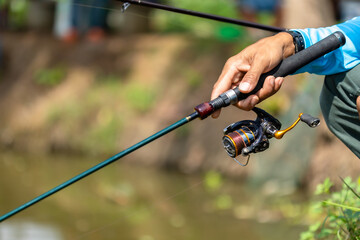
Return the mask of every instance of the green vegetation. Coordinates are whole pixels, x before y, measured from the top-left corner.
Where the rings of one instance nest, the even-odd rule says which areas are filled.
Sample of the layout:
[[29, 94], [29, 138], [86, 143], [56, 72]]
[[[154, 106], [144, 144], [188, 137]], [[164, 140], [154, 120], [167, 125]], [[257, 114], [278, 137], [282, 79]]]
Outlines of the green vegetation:
[[317, 201], [313, 204], [312, 209], [316, 222], [310, 226], [308, 230], [301, 235], [301, 240], [313, 240], [317, 239], [326, 240], [334, 239], [343, 240], [347, 239], [354, 240], [360, 240], [360, 234], [360, 177], [357, 182], [353, 182], [350, 177], [343, 180], [343, 186], [340, 191], [332, 192], [331, 188], [334, 184], [327, 178], [322, 185], [321, 183], [317, 188], [315, 195], [322, 198], [322, 201]]
[[[239, 37], [243, 32], [242, 28], [218, 22], [190, 16], [175, 14], [163, 11], [155, 11], [155, 25], [160, 31], [167, 32], [188, 32], [199, 37], [216, 37], [223, 40], [233, 40]], [[228, 17], [235, 18], [237, 17], [237, 11], [233, 1], [215, 0], [200, 1], [185, 0], [181, 1], [175, 1], [171, 2], [171, 5], [181, 8]]]
[[148, 110], [154, 105], [156, 98], [156, 92], [153, 87], [151, 87], [145, 86], [139, 83], [133, 82], [132, 82], [127, 85], [126, 85], [124, 90], [123, 91], [124, 95], [126, 99], [127, 103], [129, 103], [131, 107], [138, 111], [143, 112], [147, 111]]
[[204, 182], [206, 190], [210, 192], [214, 192], [219, 190], [223, 184], [224, 182], [223, 178], [220, 173], [219, 173], [215, 171], [211, 171], [207, 172], [204, 178]]
[[35, 74], [34, 79], [35, 77], [35, 82], [40, 85], [50, 86], [54, 86], [62, 82], [62, 81], [66, 75], [66, 69], [62, 67], [53, 67], [55, 68], [42, 69], [37, 71]]
[[[47, 121], [47, 128], [61, 133], [64, 139], [72, 139], [65, 142], [82, 152], [94, 154], [105, 153], [111, 153], [118, 150], [119, 144], [124, 127], [129, 121], [128, 116], [134, 114], [138, 113], [142, 114], [150, 110], [155, 103], [157, 96], [155, 89], [134, 81], [123, 83], [119, 77], [114, 75], [99, 75], [96, 80], [93, 87], [75, 97], [67, 99], [51, 109], [48, 114]], [[46, 85], [56, 85], [63, 78], [64, 72], [57, 69], [48, 69], [42, 70], [37, 74], [36, 82]]]
[[233, 199], [231, 195], [224, 192], [222, 188], [225, 183], [223, 178], [221, 174], [215, 171], [210, 171], [208, 172], [207, 172], [204, 178], [204, 184], [205, 188], [212, 196], [212, 200], [211, 205], [214, 210], [232, 210], [233, 206]]
[[273, 115], [278, 116], [282, 113], [288, 109], [289, 102], [291, 102], [291, 101], [287, 95], [282, 92], [278, 92], [278, 93], [274, 95], [265, 101], [261, 102], [259, 106], [261, 108], [267, 109], [266, 110], [266, 111]]
[[10, 26], [16, 29], [20, 28], [24, 26], [26, 22], [27, 11], [28, 5], [28, 1], [26, 0], [0, 0], [0, 8], [3, 8], [8, 7], [9, 11], [9, 20]]
[[184, 78], [187, 82], [191, 89], [194, 90], [196, 89], [202, 84], [203, 80], [201, 73], [195, 69], [191, 68], [189, 68], [184, 74]]

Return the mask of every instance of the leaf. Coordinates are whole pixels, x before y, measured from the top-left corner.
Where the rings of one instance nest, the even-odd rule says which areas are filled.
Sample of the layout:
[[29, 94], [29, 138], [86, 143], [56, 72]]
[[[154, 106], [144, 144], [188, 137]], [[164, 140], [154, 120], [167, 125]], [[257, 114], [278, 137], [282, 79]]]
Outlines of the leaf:
[[343, 238], [341, 236], [341, 232], [340, 228], [337, 232], [337, 237], [339, 240], [343, 240]]
[[317, 236], [319, 238], [323, 238], [329, 236], [333, 234], [333, 230], [327, 228], [323, 228]]
[[330, 193], [330, 189], [333, 185], [333, 184], [329, 178], [326, 178], [323, 183], [318, 185], [316, 191], [315, 190], [315, 195], [327, 194]]
[[323, 202], [325, 205], [329, 205], [339, 207], [346, 209], [348, 209], [356, 212], [360, 212], [360, 208], [353, 207], [341, 204], [331, 202], [327, 201], [323, 201]]
[[317, 223], [310, 225], [309, 230], [309, 231], [314, 232], [318, 230], [320, 228], [321, 224], [319, 221], [318, 223]]
[[309, 232], [305, 232], [301, 233], [300, 240], [313, 240], [314, 238], [314, 233], [307, 231]]

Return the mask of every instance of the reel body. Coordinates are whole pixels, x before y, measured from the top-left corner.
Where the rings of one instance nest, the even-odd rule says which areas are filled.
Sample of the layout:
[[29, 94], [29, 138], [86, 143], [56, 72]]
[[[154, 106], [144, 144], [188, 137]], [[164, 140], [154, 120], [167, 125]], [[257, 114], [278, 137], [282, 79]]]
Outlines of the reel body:
[[245, 120], [234, 123], [228, 126], [224, 130], [224, 135], [222, 139], [223, 145], [228, 155], [236, 160], [240, 164], [235, 158], [240, 155], [244, 156], [248, 156], [252, 153], [256, 153], [264, 151], [270, 147], [269, 139], [274, 138], [281, 139], [285, 133], [291, 130], [300, 121], [307, 123], [311, 127], [319, 126], [320, 120], [309, 115], [301, 113], [296, 121], [288, 128], [284, 130], [281, 130], [281, 125], [280, 121], [262, 109], [256, 107], [252, 109], [257, 115], [256, 120]]

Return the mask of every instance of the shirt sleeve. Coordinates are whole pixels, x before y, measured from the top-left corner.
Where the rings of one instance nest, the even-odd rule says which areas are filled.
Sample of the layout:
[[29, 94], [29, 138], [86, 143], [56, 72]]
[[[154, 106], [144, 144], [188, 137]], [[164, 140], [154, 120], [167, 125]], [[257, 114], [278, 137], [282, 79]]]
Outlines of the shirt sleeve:
[[304, 39], [305, 44], [305, 48], [310, 46], [321, 40], [329, 35], [334, 32], [339, 31], [343, 32], [346, 38], [346, 42], [345, 45], [329, 53], [310, 63], [297, 71], [296, 73], [300, 73], [305, 72], [313, 73], [321, 75], [329, 75], [346, 71], [351, 69], [360, 63], [360, 17], [356, 17], [356, 18], [340, 24], [324, 28], [318, 28], [296, 29], [293, 30], [301, 33]]

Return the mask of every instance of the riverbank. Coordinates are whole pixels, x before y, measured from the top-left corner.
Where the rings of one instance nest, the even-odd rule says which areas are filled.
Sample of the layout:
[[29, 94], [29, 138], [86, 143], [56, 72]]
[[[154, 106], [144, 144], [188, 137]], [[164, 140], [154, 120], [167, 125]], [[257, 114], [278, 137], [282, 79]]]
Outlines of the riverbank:
[[[103, 158], [116, 153], [185, 116], [199, 103], [208, 100], [212, 87], [226, 59], [244, 45], [214, 40], [206, 40], [185, 35], [164, 35], [152, 34], [125, 36], [111, 36], [100, 43], [80, 42], [73, 45], [65, 45], [47, 34], [26, 32], [24, 33], [3, 33], [2, 38], [5, 54], [5, 64], [0, 87], [0, 110], [2, 114], [0, 120], [0, 142], [1, 148], [24, 153], [40, 152], [50, 154], [65, 154]], [[329, 133], [324, 124], [317, 130], [308, 129], [304, 126], [299, 126], [301, 136], [310, 132], [312, 137], [305, 138], [303, 143], [289, 142], [289, 138], [279, 141], [272, 140], [270, 150], [255, 157], [247, 168], [241, 168], [228, 158], [221, 145], [222, 129], [230, 123], [241, 120], [254, 118], [254, 114], [229, 108], [225, 110], [219, 120], [208, 119], [204, 121], [196, 121], [174, 132], [125, 158], [124, 160], [131, 163], [177, 170], [186, 173], [198, 172], [214, 169], [235, 177], [245, 179], [259, 169], [265, 160], [276, 151], [281, 152], [280, 158], [287, 162], [293, 161], [292, 155], [299, 157], [298, 153], [288, 151], [287, 145], [300, 146], [306, 143], [310, 145], [303, 156], [308, 156], [305, 164], [289, 166], [299, 173], [294, 181], [297, 186], [305, 186], [311, 189], [329, 175], [337, 181], [338, 176], [357, 176], [360, 169], [357, 159], [335, 138]], [[294, 106], [291, 102], [307, 83], [302, 80], [303, 76], [288, 78], [280, 92], [262, 105], [266, 110], [271, 111], [281, 117]], [[275, 163], [265, 169], [271, 172], [282, 167]], [[314, 96], [313, 104], [317, 104], [317, 97]], [[281, 150], [276, 150], [275, 146], [282, 146]], [[290, 119], [296, 118], [296, 112]], [[295, 109], [300, 112], [304, 109]]]

